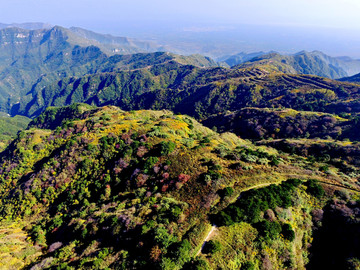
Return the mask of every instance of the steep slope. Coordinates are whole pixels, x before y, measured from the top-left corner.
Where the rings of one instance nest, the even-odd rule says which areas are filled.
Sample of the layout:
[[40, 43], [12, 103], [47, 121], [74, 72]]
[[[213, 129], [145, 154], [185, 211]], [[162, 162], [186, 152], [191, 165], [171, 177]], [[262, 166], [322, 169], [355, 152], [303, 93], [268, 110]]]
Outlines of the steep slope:
[[[79, 40], [65, 29], [59, 27], [55, 27], [49, 30], [27, 30], [16, 28], [6, 28], [0, 31], [0, 107], [2, 111], [9, 110], [14, 104], [18, 103], [21, 95], [25, 95], [35, 85], [43, 86], [60, 78], [68, 76], [83, 75], [91, 72], [92, 67], [105, 59], [106, 55], [97, 48], [92, 46], [83, 40]], [[89, 47], [80, 47], [82, 45]]]
[[[306, 161], [295, 156], [281, 155], [271, 148], [257, 147], [231, 134], [218, 134], [204, 127], [188, 116], [176, 115], [167, 111], [139, 111], [125, 112], [115, 107], [93, 108], [87, 105], [74, 105], [66, 108], [50, 108], [32, 123], [29, 129], [20, 133], [17, 139], [1, 154], [0, 193], [0, 217], [9, 223], [21, 220], [34, 245], [42, 248], [43, 255], [26, 262], [28, 267], [83, 269], [146, 269], [150, 267], [164, 269], [188, 269], [204, 263], [214, 270], [217, 262], [229, 269], [251, 263], [259, 267], [265, 263], [284, 269], [289, 264], [304, 266], [308, 253], [308, 246], [311, 242], [311, 217], [307, 212], [324, 205], [322, 188], [313, 181], [292, 180], [280, 185], [280, 181], [298, 177], [305, 180], [309, 177], [331, 184], [351, 183], [339, 175], [328, 176], [315, 168], [310, 170]], [[239, 211], [230, 220], [225, 216], [243, 205], [243, 201], [253, 197], [262, 199], [263, 194], [271, 194], [253, 215], [249, 215], [246, 208]], [[210, 246], [202, 249], [200, 257], [195, 258], [208, 233], [211, 221], [219, 226], [220, 251]], [[248, 196], [245, 191], [253, 188], [270, 186], [256, 196]], [[243, 190], [242, 200], [233, 205]], [[268, 213], [269, 218], [260, 216], [261, 211]], [[279, 237], [282, 227], [284, 238]], [[297, 198], [293, 204], [290, 198]]]

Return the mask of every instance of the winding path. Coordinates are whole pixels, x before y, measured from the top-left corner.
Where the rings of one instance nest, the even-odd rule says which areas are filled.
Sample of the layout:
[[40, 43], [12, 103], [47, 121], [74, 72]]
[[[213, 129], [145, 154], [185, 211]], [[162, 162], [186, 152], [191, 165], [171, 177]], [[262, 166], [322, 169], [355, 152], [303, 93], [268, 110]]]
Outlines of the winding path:
[[[218, 228], [214, 225], [212, 225], [211, 229], [203, 241], [203, 243], [201, 247], [195, 256], [198, 256], [201, 252], [206, 242], [213, 236], [217, 229]], [[242, 192], [248, 191], [254, 189], [268, 186], [272, 184], [278, 184], [282, 182], [280, 180], [280, 182], [262, 183], [257, 185], [246, 188], [242, 190], [241, 191], [240, 196]], [[350, 190], [357, 192], [360, 192], [360, 190], [350, 187], [346, 187], [341, 185], [327, 182], [326, 181], [318, 180], [318, 182], [322, 183], [322, 184], [334, 186]], [[237, 200], [241, 197], [239, 196], [236, 200]]]

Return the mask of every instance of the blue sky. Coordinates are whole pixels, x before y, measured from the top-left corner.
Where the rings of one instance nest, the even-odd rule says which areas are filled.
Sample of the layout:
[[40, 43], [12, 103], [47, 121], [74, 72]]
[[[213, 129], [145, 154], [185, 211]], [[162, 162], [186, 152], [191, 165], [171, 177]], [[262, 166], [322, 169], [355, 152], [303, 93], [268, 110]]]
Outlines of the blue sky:
[[301, 50], [321, 50], [331, 55], [347, 55], [360, 58], [360, 0], [201, 0], [185, 0], [179, 1], [161, 0], [1, 0], [0, 23], [43, 22], [67, 27], [78, 26], [98, 32], [144, 39], [150, 39], [165, 44], [185, 46], [191, 43], [197, 46], [201, 43], [202, 48], [213, 45], [220, 48], [229, 47], [228, 52], [264, 50], [275, 50], [281, 52], [291, 53]]
[[243, 23], [254, 24], [296, 25], [318, 26], [346, 28], [360, 28], [360, 20], [358, 15], [360, 11], [360, 1], [356, 0], [257, 0], [185, 0], [179, 1], [161, 0], [46, 0], [1, 0], [0, 21], [8, 23], [13, 22], [39, 21], [67, 26], [76, 25], [91, 25], [95, 23], [103, 25], [114, 23], [122, 23], [132, 21], [147, 23], [155, 20], [160, 22], [169, 21], [180, 24], [199, 23], [226, 24], [239, 24]]

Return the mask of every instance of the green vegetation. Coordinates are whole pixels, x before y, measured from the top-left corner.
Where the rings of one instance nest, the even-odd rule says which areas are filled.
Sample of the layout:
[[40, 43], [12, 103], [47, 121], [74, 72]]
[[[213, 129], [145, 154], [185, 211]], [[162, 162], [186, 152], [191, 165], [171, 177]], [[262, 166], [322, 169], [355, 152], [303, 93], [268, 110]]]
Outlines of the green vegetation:
[[28, 125], [31, 120], [29, 118], [22, 116], [9, 117], [5, 116], [6, 117], [0, 117], [0, 151], [4, 149], [8, 144], [10, 140], [14, 139], [19, 131], [25, 129]]
[[[24, 44], [13, 41], [18, 53], [27, 48], [28, 55], [19, 55], [13, 65], [2, 70], [0, 109], [13, 114], [19, 113], [37, 118], [31, 120], [21, 116], [0, 118], [0, 192], [0, 268], [53, 269], [321, 269], [357, 267], [360, 256], [358, 243], [359, 213], [360, 145], [357, 141], [360, 128], [359, 85], [296, 73], [322, 72], [332, 78], [343, 72], [333, 67], [323, 68], [305, 52], [291, 58], [274, 55], [262, 56], [247, 64], [229, 69], [218, 67], [211, 59], [197, 55], [181, 56], [163, 52], [107, 56], [100, 49], [103, 42], [121, 42], [117, 38], [99, 35], [82, 29], [69, 30], [57, 27], [50, 30], [41, 30], [28, 48], [28, 30], [22, 31]], [[88, 45], [84, 37], [95, 39], [98, 47]], [[0, 52], [0, 61], [8, 58], [6, 50]], [[9, 99], [5, 96], [9, 89], [17, 89]], [[4, 29], [5, 33], [13, 34], [14, 29]], [[307, 65], [297, 66], [298, 61], [303, 61]]]
[[290, 224], [286, 223], [282, 226], [282, 230], [281, 232], [285, 239], [291, 241], [291, 242], [294, 241], [295, 237], [295, 233], [293, 229]]
[[219, 241], [215, 240], [216, 241], [211, 240], [207, 242], [206, 242], [204, 247], [203, 248], [202, 252], [206, 254], [207, 253], [213, 254], [220, 251], [221, 249], [221, 243]]
[[[336, 79], [347, 76], [347, 72], [351, 72], [351, 64], [348, 62], [338, 58], [331, 57], [319, 51], [310, 52], [302, 51], [292, 55], [281, 55], [277, 53], [272, 53], [259, 55], [244, 63], [239, 62], [235, 62], [231, 65], [240, 65], [236, 67], [263, 66], [270, 70], [277, 70], [284, 73], [297, 74], [307, 74]], [[353, 59], [352, 64], [359, 67], [359, 62]]]
[[[276, 269], [307, 264], [308, 246], [312, 240], [311, 212], [323, 208], [326, 202], [324, 191], [315, 178], [331, 185], [336, 180], [328, 178], [321, 170], [309, 170], [308, 165], [301, 157], [278, 152], [273, 148], [259, 147], [230, 133], [218, 134], [188, 116], [176, 115], [168, 111], [134, 111], [126, 112], [112, 106], [97, 108], [82, 103], [62, 108], [50, 108], [31, 123], [28, 129], [20, 132], [15, 140], [1, 153], [0, 194], [1, 199], [0, 214], [2, 220], [9, 222], [21, 221], [32, 245], [42, 250], [42, 256], [32, 256], [19, 260], [26, 266], [44, 265], [51, 269], [63, 268], [76, 269], [121, 269], [155, 267], [162, 269], [214, 269], [216, 264], [225, 269], [241, 268], [256, 269], [271, 263]], [[329, 165], [329, 171], [334, 170], [333, 164], [324, 158], [323, 163]], [[289, 179], [288, 174], [295, 175], [303, 180]], [[339, 177], [339, 184], [347, 179]], [[29, 249], [26, 253], [36, 254]], [[220, 227], [211, 226], [213, 222]]]
[[[200, 233], [198, 226], [208, 215], [200, 209], [209, 209], [219, 201], [218, 193], [226, 183], [225, 195], [229, 196], [235, 191], [228, 187], [241, 179], [241, 175], [235, 176], [231, 165], [235, 161], [220, 157], [234, 152], [267, 157], [271, 156], [250, 144], [244, 150], [243, 141], [230, 135], [222, 137], [186, 116], [176, 115], [166, 111], [152, 111], [124, 112], [114, 107], [97, 109], [87, 105], [80, 104], [62, 108], [50, 108], [31, 123], [30, 128], [19, 133], [18, 137], [2, 154], [0, 183], [2, 200], [1, 215], [4, 220], [26, 219], [29, 224], [27, 229], [33, 242], [47, 250], [59, 246], [54, 253], [45, 253], [44, 260], [53, 267], [62, 267], [66, 262], [74, 267], [117, 267], [121, 265], [137, 268], [152, 263], [166, 269], [180, 267], [185, 264], [198, 265], [191, 262], [191, 252], [199, 243], [193, 242], [201, 240], [192, 234]], [[210, 182], [199, 181], [204, 174], [210, 176]], [[210, 252], [219, 252], [217, 242]], [[191, 148], [187, 146], [189, 138], [193, 140]], [[213, 192], [213, 196], [208, 197], [206, 192]], [[110, 258], [121, 258], [115, 262]], [[208, 186], [212, 181], [214, 188]]]
[[[0, 111], [9, 113], [13, 115], [19, 114], [34, 115], [40, 115], [39, 111], [31, 111], [36, 107], [43, 107], [51, 96], [51, 92], [47, 90], [43, 96], [35, 101], [30, 100], [34, 97], [34, 91], [40, 91], [43, 87], [53, 84], [60, 86], [74, 82], [78, 77], [96, 73], [112, 72], [120, 70], [132, 70], [142, 68], [161, 63], [198, 66], [202, 68], [217, 65], [212, 59], [200, 55], [182, 56], [163, 52], [151, 53], [160, 49], [156, 45], [146, 42], [141, 42], [130, 39], [113, 37], [109, 35], [101, 35], [84, 29], [76, 28], [68, 29], [56, 26], [50, 29], [30, 30], [15, 28], [5, 28], [0, 30], [0, 35], [4, 37], [0, 46], [0, 75], [1, 79], [0, 86]], [[92, 90], [88, 89], [88, 93], [75, 93], [72, 98], [60, 97], [57, 105], [64, 104], [69, 105], [80, 98], [89, 94]], [[64, 95], [70, 94], [68, 88]]]
[[323, 187], [318, 184], [316, 180], [312, 180], [312, 179], [306, 183], [307, 189], [308, 192], [312, 195], [318, 198], [321, 198], [325, 193]]
[[[302, 182], [297, 179], [291, 179], [279, 185], [273, 185], [260, 189], [256, 189], [248, 191], [242, 194], [240, 199], [236, 203], [231, 205], [219, 213], [218, 215], [214, 216], [214, 222], [219, 225], [224, 225], [228, 226], [238, 222], [244, 221], [250, 223], [257, 223], [260, 219], [260, 213], [270, 209], [274, 210], [278, 207], [288, 208], [293, 204], [291, 200], [291, 192]], [[261, 231], [267, 230], [266, 227], [269, 224], [263, 224]]]

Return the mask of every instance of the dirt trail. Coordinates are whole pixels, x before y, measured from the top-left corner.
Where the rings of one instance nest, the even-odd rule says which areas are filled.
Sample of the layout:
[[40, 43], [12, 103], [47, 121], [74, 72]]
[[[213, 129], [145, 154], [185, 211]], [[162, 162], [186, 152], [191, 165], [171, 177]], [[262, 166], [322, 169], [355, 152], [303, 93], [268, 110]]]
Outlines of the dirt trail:
[[205, 238], [201, 247], [197, 253], [196, 256], [198, 256], [201, 252], [201, 251], [203, 248], [206, 242], [216, 233], [217, 228], [214, 224], [211, 229]]
[[[201, 247], [195, 256], [198, 256], [203, 248], [206, 242], [209, 241], [212, 236], [216, 233], [217, 229], [217, 228], [214, 224], [211, 229], [205, 238]], [[253, 186], [246, 188], [240, 191], [243, 192], [248, 191], [254, 189], [262, 187], [270, 186], [272, 184], [277, 184], [281, 183], [281, 181], [279, 182], [263, 183]], [[319, 180], [318, 181], [323, 184], [335, 186], [346, 189], [358, 192], [360, 192], [360, 190], [355, 189], [350, 187], [347, 187], [336, 184], [331, 183]], [[240, 196], [236, 199], [239, 199], [241, 195], [240, 193]]]
[[279, 182], [270, 182], [258, 184], [254, 186], [249, 187], [241, 190], [241, 192], [250, 191], [248, 190], [256, 189], [262, 187], [270, 186], [270, 185], [274, 184], [276, 185], [281, 183], [281, 181]]
[[[195, 256], [198, 256], [203, 248], [206, 242], [209, 241], [216, 232], [217, 230], [217, 228], [214, 224], [211, 229], [203, 241], [203, 243], [200, 249], [196, 254]], [[271, 182], [273, 183], [263, 183], [243, 189], [241, 192], [244, 192], [249, 190], [258, 188], [268, 186], [272, 184], [279, 184], [277, 183]]]

